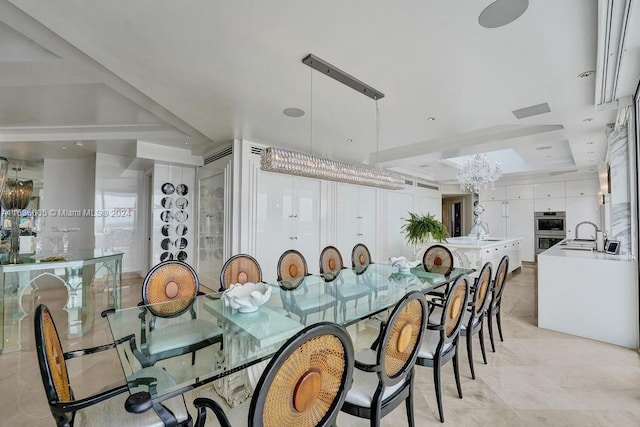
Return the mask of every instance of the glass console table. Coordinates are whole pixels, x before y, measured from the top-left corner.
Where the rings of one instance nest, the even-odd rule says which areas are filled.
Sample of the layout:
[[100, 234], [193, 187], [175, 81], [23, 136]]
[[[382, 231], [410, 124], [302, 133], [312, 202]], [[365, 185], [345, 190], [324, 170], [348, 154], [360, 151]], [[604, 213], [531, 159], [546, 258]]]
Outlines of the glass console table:
[[[69, 317], [71, 335], [82, 335], [82, 327], [82, 310], [95, 306], [87, 301], [88, 295], [87, 289], [92, 283], [97, 274], [105, 274], [104, 280], [112, 295], [112, 307], [118, 309], [121, 305], [121, 285], [122, 253], [102, 250], [74, 251], [62, 254], [44, 254], [37, 256], [26, 254], [20, 254], [20, 264], [7, 264], [4, 258], [0, 264], [0, 283], [2, 291], [2, 299], [0, 305], [0, 318], [2, 322], [0, 330], [0, 354], [21, 350], [21, 320], [28, 315], [23, 306], [23, 297], [38, 290], [37, 282], [39, 278], [56, 280], [67, 289], [68, 297], [66, 307]], [[27, 333], [33, 333], [31, 328]]]
[[[198, 349], [193, 357], [188, 347], [182, 356], [160, 360], [154, 366], [162, 368], [172, 376], [174, 382], [141, 385], [137, 378], [147, 375], [140, 356], [150, 330], [141, 320], [141, 314], [147, 310], [144, 306], [122, 309], [108, 315], [109, 324], [129, 387], [131, 402], [126, 407], [133, 412], [142, 411], [163, 400], [208, 383], [224, 380], [233, 374], [271, 357], [286, 340], [305, 327], [323, 320], [349, 325], [391, 308], [409, 291], [417, 290], [425, 293], [447, 285], [461, 275], [472, 273], [472, 269], [454, 269], [449, 276], [426, 272], [420, 267], [401, 274], [397, 268], [386, 264], [373, 264], [363, 272], [345, 268], [331, 282], [318, 275], [307, 276], [298, 283], [285, 282], [267, 284], [273, 288], [271, 298], [254, 313], [240, 313], [224, 305], [217, 294], [201, 295], [192, 300], [192, 311], [178, 317], [158, 319], [154, 332], [154, 345], [161, 345], [158, 339], [165, 340], [162, 345], [180, 345], [176, 333], [165, 337], [160, 328], [167, 327], [173, 331], [177, 328], [187, 334], [191, 331], [194, 319], [219, 327], [222, 331], [221, 340], [213, 341], [210, 346]], [[358, 301], [344, 299], [341, 290], [350, 294], [362, 295]], [[245, 398], [250, 391], [228, 385], [235, 391], [241, 392]], [[227, 395], [223, 395], [233, 407], [233, 400], [243, 397]]]

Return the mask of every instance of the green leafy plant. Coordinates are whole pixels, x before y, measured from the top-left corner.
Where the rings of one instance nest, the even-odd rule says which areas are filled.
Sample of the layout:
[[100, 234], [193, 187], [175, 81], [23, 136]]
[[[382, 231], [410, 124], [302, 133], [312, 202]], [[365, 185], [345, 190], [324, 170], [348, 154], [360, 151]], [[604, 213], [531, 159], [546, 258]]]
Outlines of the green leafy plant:
[[447, 235], [447, 231], [443, 224], [432, 215], [431, 214], [421, 215], [409, 212], [410, 217], [402, 227], [404, 231], [407, 241], [411, 244], [423, 243], [428, 240], [429, 235], [430, 237], [440, 242], [446, 241]]

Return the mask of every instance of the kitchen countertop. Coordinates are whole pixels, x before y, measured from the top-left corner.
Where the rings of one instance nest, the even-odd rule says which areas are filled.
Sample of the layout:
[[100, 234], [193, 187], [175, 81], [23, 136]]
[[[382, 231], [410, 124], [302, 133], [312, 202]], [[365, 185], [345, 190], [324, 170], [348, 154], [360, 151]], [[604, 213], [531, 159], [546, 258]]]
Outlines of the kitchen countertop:
[[[590, 250], [576, 249], [576, 246], [584, 246], [589, 244], [591, 242], [575, 242], [570, 239], [565, 239], [544, 252], [540, 253], [537, 257], [545, 256], [549, 256], [569, 258], [578, 258], [596, 260], [625, 261], [630, 261], [628, 254], [619, 255], [609, 254], [602, 252], [597, 252], [594, 250]], [[595, 248], [595, 242], [593, 242], [593, 248]]]
[[521, 240], [523, 238], [515, 238], [493, 237], [478, 240], [476, 237], [464, 236], [462, 237], [453, 237], [447, 238], [447, 242], [439, 243], [443, 245], [456, 248], [474, 248], [479, 249], [491, 247], [510, 242]]

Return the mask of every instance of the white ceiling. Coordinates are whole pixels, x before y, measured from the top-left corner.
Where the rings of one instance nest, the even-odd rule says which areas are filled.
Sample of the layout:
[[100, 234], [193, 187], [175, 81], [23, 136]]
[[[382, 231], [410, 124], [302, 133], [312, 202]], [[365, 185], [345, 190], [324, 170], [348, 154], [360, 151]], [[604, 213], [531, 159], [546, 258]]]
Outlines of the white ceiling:
[[[138, 139], [185, 148], [187, 142], [195, 154], [211, 152], [236, 137], [309, 152], [349, 162], [378, 162], [383, 166], [437, 181], [451, 179], [456, 169], [439, 162], [445, 158], [512, 147], [527, 163], [519, 173], [592, 169], [605, 158], [605, 129], [616, 118], [616, 110], [594, 107], [596, 76], [577, 78], [582, 71], [596, 70], [598, 0], [532, 0], [527, 11], [515, 22], [493, 30], [479, 26], [478, 15], [492, 0], [420, 0], [396, 2], [357, 0], [186, 1], [128, 0], [93, 2], [78, 0], [0, 0], [0, 80], [0, 155], [18, 157], [78, 155], [78, 147], [69, 148], [75, 140], [87, 141], [79, 150], [124, 152], [126, 143]], [[379, 151], [376, 145], [376, 102], [300, 63], [310, 52], [386, 94], [378, 103], [380, 114]], [[552, 112], [518, 120], [511, 111], [548, 102]], [[633, 60], [640, 49], [640, 37], [635, 26], [625, 47]], [[632, 95], [634, 87], [628, 69], [617, 97]], [[288, 106], [306, 110], [304, 118], [289, 118], [281, 113]]]

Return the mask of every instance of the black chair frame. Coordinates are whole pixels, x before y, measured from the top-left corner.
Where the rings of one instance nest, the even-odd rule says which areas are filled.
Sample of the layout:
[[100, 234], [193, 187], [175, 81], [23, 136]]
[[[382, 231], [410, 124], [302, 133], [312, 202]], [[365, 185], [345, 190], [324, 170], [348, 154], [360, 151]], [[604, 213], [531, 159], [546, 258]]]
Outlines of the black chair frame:
[[[425, 328], [421, 327], [416, 345], [406, 364], [402, 370], [393, 377], [389, 377], [384, 370], [385, 350], [389, 341], [391, 329], [389, 325], [393, 325], [405, 305], [414, 300], [420, 301], [423, 308], [423, 321], [426, 325], [428, 317], [427, 312], [427, 302], [423, 294], [418, 291], [410, 291], [396, 305], [387, 321], [382, 323], [379, 336], [375, 341], [379, 344], [375, 366], [355, 360], [355, 368], [367, 372], [375, 372], [380, 380], [373, 396], [371, 407], [365, 407], [347, 402], [342, 405], [342, 411], [360, 418], [371, 419], [371, 425], [379, 425], [381, 419], [392, 411], [404, 400], [410, 427], [415, 425], [414, 413], [413, 409], [414, 367], [424, 334]], [[405, 381], [404, 385], [392, 395], [382, 400], [386, 388], [397, 384], [401, 381]]]
[[[504, 342], [501, 321], [501, 303], [504, 290], [509, 269], [509, 259], [508, 255], [504, 255], [501, 260], [496, 271], [496, 276], [493, 283], [492, 294], [492, 298], [487, 312], [489, 333], [492, 352], [496, 352], [495, 347], [493, 328], [493, 318], [495, 316], [499, 334], [500, 341]], [[500, 279], [502, 281], [499, 289], [496, 289]], [[504, 275], [501, 277], [497, 276], [502, 272], [500, 271], [504, 271]], [[504, 269], [501, 268], [504, 263]]]
[[[327, 292], [334, 296], [341, 304], [341, 309], [342, 315], [346, 320], [347, 306], [348, 301], [355, 301], [355, 306], [357, 309], [358, 300], [363, 297], [368, 297], [369, 308], [371, 308], [372, 296], [371, 297], [370, 287], [368, 287], [361, 292], [347, 297], [340, 292], [340, 283], [337, 283], [340, 278], [340, 273], [336, 274], [328, 274], [324, 269], [322, 260], [325, 253], [330, 250], [335, 250], [340, 257], [340, 261], [342, 266], [340, 270], [345, 269], [343, 262], [342, 256], [337, 248], [333, 246], [327, 246], [322, 251], [320, 255], [320, 274], [324, 277]], [[333, 282], [333, 286], [328, 285]]]

